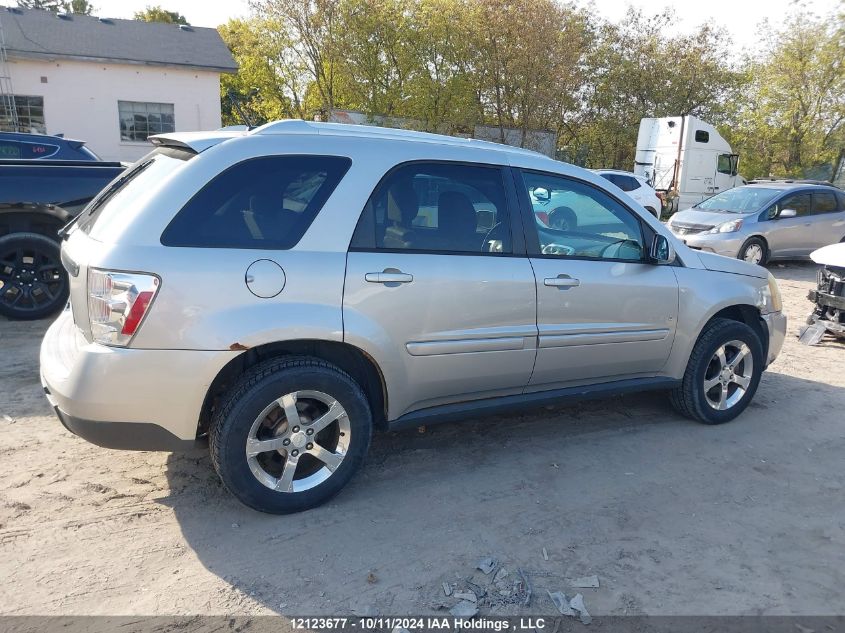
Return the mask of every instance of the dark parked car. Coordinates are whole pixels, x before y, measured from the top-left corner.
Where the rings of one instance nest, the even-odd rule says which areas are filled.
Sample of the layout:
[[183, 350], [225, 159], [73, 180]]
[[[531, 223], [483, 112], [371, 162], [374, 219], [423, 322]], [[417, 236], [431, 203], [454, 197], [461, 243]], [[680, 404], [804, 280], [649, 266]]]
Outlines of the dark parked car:
[[43, 318], [61, 309], [67, 301], [68, 291], [67, 275], [61, 264], [58, 231], [80, 213], [96, 194], [124, 171], [122, 164], [97, 161], [20, 160], [0, 160], [0, 315], [20, 319]]
[[47, 159], [62, 160], [97, 161], [101, 160], [95, 153], [86, 147], [84, 141], [68, 139], [58, 136], [52, 136], [36, 134], [0, 132], [0, 159], [39, 160]]

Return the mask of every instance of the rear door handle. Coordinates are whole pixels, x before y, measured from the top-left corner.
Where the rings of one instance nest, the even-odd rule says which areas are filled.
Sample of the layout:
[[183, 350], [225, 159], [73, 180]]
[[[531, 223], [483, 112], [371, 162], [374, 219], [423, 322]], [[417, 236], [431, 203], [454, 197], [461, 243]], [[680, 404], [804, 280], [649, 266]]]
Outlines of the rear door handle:
[[544, 278], [544, 285], [546, 286], [562, 288], [567, 288], [580, 286], [580, 280], [576, 279], [564, 274], [561, 274], [554, 278]]
[[381, 272], [365, 273], [365, 281], [372, 283], [396, 283], [400, 284], [405, 283], [409, 283], [413, 281], [413, 275], [400, 272], [389, 272], [385, 271]]

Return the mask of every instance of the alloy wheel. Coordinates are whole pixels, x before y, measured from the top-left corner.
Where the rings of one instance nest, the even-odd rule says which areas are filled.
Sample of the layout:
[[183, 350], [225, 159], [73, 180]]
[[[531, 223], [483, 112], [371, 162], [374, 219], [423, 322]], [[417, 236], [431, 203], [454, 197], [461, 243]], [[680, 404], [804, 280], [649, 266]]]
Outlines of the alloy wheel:
[[754, 363], [751, 349], [743, 342], [739, 340], [731, 340], [718, 348], [712, 357], [705, 372], [703, 386], [706, 400], [710, 407], [717, 410], [727, 410], [736, 405], [743, 397], [749, 388], [753, 377]]
[[35, 247], [15, 246], [0, 253], [0, 301], [7, 309], [22, 313], [37, 311], [55, 301], [61, 295], [64, 282], [61, 263], [51, 255]]
[[248, 435], [245, 449], [249, 468], [258, 481], [270, 489], [284, 493], [294, 493], [312, 489], [332, 476], [346, 456], [351, 438], [351, 429], [349, 419], [343, 406], [333, 397], [320, 391], [300, 390], [285, 395], [269, 404], [254, 421]]

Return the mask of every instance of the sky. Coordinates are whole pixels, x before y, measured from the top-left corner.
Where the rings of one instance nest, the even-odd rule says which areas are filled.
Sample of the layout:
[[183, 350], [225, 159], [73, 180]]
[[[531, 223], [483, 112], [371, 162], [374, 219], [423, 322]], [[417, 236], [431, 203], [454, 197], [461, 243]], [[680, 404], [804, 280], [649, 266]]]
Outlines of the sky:
[[[655, 13], [667, 6], [674, 8], [680, 20], [680, 30], [690, 30], [704, 22], [714, 23], [727, 29], [732, 37], [735, 50], [740, 51], [755, 47], [760, 36], [759, 24], [766, 18], [774, 26], [778, 26], [786, 15], [800, 5], [817, 14], [828, 14], [840, 8], [845, 9], [845, 1], [835, 0], [681, 0], [673, 2], [669, 0], [595, 0], [582, 2], [610, 20], [617, 21], [623, 17], [628, 6], [632, 5], [649, 13]], [[97, 15], [118, 18], [131, 18], [134, 12], [142, 9], [147, 5], [161, 4], [164, 8], [182, 13], [192, 25], [215, 27], [233, 17], [242, 17], [249, 13], [248, 0], [92, 0]]]

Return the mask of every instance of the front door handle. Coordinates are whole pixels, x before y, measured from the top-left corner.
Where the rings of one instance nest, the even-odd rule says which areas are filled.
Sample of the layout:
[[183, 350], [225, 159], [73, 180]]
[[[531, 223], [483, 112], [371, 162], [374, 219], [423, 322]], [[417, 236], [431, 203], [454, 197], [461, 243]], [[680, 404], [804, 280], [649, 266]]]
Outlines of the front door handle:
[[544, 278], [544, 285], [546, 286], [562, 288], [567, 288], [580, 286], [580, 280], [576, 279], [564, 274], [561, 274], [554, 278]]
[[372, 283], [395, 284], [409, 283], [413, 281], [413, 275], [396, 271], [385, 271], [381, 272], [365, 273], [365, 281]]

